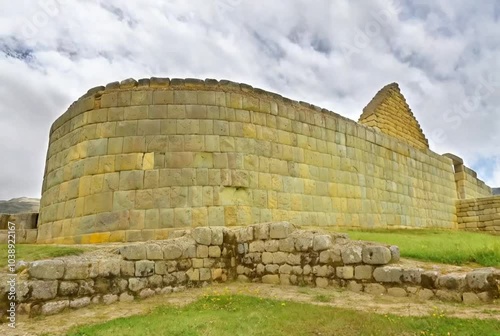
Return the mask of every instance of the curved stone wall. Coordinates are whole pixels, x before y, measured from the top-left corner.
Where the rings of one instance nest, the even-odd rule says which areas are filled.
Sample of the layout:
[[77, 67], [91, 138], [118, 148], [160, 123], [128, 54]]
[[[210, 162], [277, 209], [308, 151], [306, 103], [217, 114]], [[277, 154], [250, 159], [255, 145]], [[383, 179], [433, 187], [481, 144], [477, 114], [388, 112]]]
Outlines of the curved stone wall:
[[72, 105], [53, 125], [51, 129], [40, 211], [38, 243], [94, 243], [108, 241], [133, 241], [165, 238], [172, 228], [211, 225], [244, 225], [261, 222], [287, 220], [300, 225], [355, 227], [454, 227], [456, 222], [455, 207], [456, 191], [452, 161], [427, 149], [415, 149], [405, 142], [381, 133], [331, 112], [306, 103], [293, 101], [272, 93], [228, 81], [153, 78], [118, 82], [92, 89]]

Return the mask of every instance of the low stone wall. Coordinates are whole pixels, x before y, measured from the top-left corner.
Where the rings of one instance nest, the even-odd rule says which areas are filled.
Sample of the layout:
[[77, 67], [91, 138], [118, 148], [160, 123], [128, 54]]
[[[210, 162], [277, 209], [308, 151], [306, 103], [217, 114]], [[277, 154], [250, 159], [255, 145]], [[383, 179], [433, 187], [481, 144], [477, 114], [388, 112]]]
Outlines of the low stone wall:
[[500, 195], [496, 196], [461, 200], [457, 200], [457, 212], [458, 228], [461, 229], [475, 231], [484, 231], [496, 234], [500, 234]]
[[[287, 285], [340, 286], [356, 291], [397, 296], [415, 296], [421, 299], [435, 298], [468, 303], [489, 301], [499, 296], [500, 271], [493, 269], [482, 269], [466, 274], [451, 274], [441, 275], [437, 272], [414, 268], [405, 268], [395, 264], [399, 259], [398, 247], [349, 240], [345, 234], [328, 234], [323, 232], [299, 230], [288, 222], [261, 224], [232, 230], [222, 227], [201, 227], [188, 231], [178, 231], [173, 239], [127, 245], [110, 252], [60, 258], [29, 263], [19, 276], [17, 284], [18, 313], [31, 316], [55, 314], [67, 308], [76, 309], [94, 303], [110, 304], [116, 301], [127, 301], [211, 283], [235, 280]], [[6, 312], [8, 288], [2, 288], [1, 312]]]
[[38, 213], [21, 213], [19, 214], [0, 214], [0, 244], [4, 244], [8, 242], [8, 234], [9, 228], [8, 223], [10, 222], [15, 224], [15, 230], [16, 244], [32, 244], [36, 243], [38, 231], [37, 229]]

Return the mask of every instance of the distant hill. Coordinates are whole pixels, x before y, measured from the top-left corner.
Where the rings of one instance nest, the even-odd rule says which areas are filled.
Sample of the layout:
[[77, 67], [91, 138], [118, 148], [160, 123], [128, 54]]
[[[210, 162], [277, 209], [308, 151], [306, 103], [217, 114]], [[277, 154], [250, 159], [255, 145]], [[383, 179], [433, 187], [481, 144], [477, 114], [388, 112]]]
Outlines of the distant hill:
[[500, 195], [500, 188], [492, 188], [493, 194], [494, 195]]
[[38, 212], [39, 210], [40, 200], [35, 198], [19, 197], [21, 198], [16, 198], [9, 200], [0, 200], [0, 213], [12, 214], [30, 212]]

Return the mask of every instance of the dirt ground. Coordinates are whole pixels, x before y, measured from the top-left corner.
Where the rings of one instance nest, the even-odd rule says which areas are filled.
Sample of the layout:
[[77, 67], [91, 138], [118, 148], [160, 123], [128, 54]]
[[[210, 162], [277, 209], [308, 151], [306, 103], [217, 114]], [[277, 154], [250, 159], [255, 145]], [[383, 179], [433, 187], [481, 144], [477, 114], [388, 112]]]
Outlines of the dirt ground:
[[6, 324], [0, 325], [0, 335], [64, 335], [70, 328], [79, 325], [100, 323], [117, 318], [147, 313], [157, 306], [167, 304], [182, 306], [195, 301], [204, 295], [235, 294], [249, 295], [280, 300], [309, 303], [318, 305], [352, 309], [379, 314], [391, 314], [407, 316], [419, 316], [437, 314], [449, 317], [466, 318], [491, 319], [500, 320], [500, 305], [494, 304], [475, 306], [467, 306], [462, 304], [433, 301], [417, 302], [411, 298], [397, 298], [384, 295], [376, 296], [363, 293], [356, 293], [345, 290], [333, 288], [316, 288], [289, 286], [278, 286], [262, 284], [230, 283], [232, 284], [214, 284], [204, 288], [191, 289], [181, 292], [155, 296], [144, 300], [137, 300], [133, 302], [119, 302], [109, 305], [94, 305], [77, 310], [67, 311], [57, 315], [29, 319], [25, 318], [17, 323], [16, 329], [11, 329]]

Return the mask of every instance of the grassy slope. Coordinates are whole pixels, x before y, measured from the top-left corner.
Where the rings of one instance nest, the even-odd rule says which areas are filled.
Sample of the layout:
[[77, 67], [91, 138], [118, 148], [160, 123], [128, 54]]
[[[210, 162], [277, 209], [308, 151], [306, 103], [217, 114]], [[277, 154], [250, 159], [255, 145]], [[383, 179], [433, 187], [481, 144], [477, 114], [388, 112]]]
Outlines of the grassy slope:
[[[64, 246], [44, 245], [16, 244], [16, 260], [32, 261], [37, 260], [64, 256], [71, 255], [77, 255], [81, 254], [86, 250], [82, 249], [84, 248]], [[0, 256], [7, 256], [7, 244], [0, 244]], [[0, 267], [3, 267], [7, 265], [7, 257], [3, 258], [0, 258]]]
[[399, 317], [307, 304], [277, 301], [245, 296], [208, 296], [183, 308], [167, 306], [157, 308], [148, 315], [117, 319], [98, 325], [80, 327], [73, 330], [68, 334], [73, 336], [94, 335], [114, 335], [129, 336], [138, 335], [181, 335], [185, 336], [204, 335], [226, 336], [243, 335], [253, 336], [260, 335], [270, 336], [285, 335], [289, 336], [300, 335], [427, 335], [500, 335], [500, 325], [497, 321], [448, 318], [438, 314], [428, 317]]
[[400, 249], [403, 257], [436, 262], [460, 265], [473, 262], [485, 266], [500, 266], [500, 237], [486, 234], [458, 231], [407, 230], [381, 230], [367, 231], [348, 231], [349, 237], [353, 239], [373, 241], [397, 245]]

